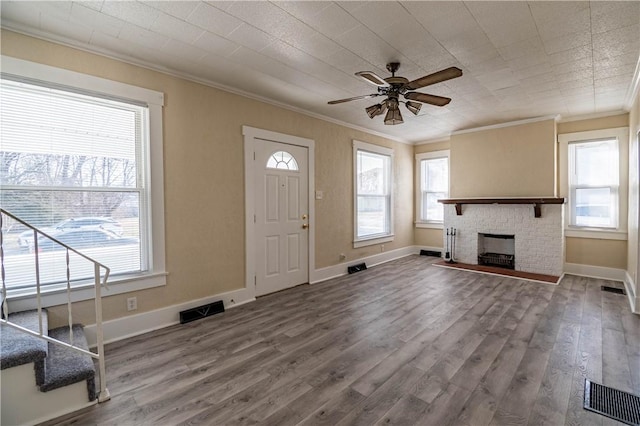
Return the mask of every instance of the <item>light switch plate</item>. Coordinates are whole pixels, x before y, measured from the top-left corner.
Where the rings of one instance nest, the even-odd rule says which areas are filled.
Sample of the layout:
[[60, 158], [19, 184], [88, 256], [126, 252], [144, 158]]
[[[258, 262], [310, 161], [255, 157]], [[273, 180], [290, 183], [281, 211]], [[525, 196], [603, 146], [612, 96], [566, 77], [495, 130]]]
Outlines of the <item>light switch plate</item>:
[[323, 191], [318, 190], [316, 191], [315, 192], [315, 198], [316, 200], [320, 200], [323, 199]]

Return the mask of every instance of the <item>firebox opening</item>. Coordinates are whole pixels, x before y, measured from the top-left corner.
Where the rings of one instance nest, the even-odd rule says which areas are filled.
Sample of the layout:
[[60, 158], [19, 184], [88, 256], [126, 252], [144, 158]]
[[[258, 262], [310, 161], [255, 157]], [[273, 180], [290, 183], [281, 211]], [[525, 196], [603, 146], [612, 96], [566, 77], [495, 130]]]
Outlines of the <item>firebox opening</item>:
[[478, 265], [493, 266], [515, 270], [515, 235], [490, 234], [484, 233], [478, 233]]

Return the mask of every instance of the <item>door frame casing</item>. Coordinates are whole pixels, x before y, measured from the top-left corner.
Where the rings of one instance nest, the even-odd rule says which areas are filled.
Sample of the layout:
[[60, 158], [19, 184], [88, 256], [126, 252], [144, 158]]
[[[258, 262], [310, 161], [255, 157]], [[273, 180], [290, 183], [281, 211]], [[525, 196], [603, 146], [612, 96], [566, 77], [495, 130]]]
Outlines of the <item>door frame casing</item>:
[[245, 288], [250, 298], [254, 298], [256, 293], [255, 282], [256, 273], [255, 250], [256, 245], [255, 236], [255, 224], [254, 220], [255, 210], [255, 198], [256, 194], [254, 170], [254, 147], [260, 139], [274, 142], [299, 146], [307, 148], [308, 156], [308, 209], [309, 221], [308, 256], [308, 275], [307, 282], [313, 282], [313, 276], [315, 269], [315, 185], [314, 179], [315, 175], [315, 140], [294, 136], [248, 126], [242, 126], [242, 132], [244, 139], [244, 162], [245, 196]]

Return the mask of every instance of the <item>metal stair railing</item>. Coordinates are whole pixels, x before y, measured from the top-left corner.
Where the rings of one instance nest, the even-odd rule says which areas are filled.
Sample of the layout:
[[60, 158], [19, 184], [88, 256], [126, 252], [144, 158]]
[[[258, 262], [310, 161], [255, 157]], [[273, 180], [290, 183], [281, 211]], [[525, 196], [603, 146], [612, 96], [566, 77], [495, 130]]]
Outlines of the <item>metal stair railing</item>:
[[[0, 274], [2, 282], [2, 315], [0, 323], [54, 344], [66, 347], [77, 352], [87, 355], [98, 360], [100, 388], [98, 395], [98, 402], [104, 402], [110, 400], [110, 394], [106, 385], [106, 373], [104, 353], [104, 339], [102, 323], [102, 313], [101, 286], [106, 288], [110, 270], [107, 266], [61, 242], [55, 238], [41, 231], [7, 211], [0, 208]], [[39, 320], [39, 328], [38, 332], [26, 328], [11, 322], [9, 317], [5, 268], [4, 239], [3, 220], [4, 214], [33, 231], [34, 251], [33, 249], [36, 286], [36, 297]], [[43, 333], [40, 270], [38, 240], [41, 236], [56, 243], [63, 247], [66, 252], [66, 287], [69, 333], [70, 344], [53, 338]], [[94, 268], [95, 309], [96, 325], [96, 347], [97, 353], [74, 345], [73, 338], [73, 327], [71, 291], [70, 251], [92, 263]], [[101, 280], [101, 270], [105, 271]]]

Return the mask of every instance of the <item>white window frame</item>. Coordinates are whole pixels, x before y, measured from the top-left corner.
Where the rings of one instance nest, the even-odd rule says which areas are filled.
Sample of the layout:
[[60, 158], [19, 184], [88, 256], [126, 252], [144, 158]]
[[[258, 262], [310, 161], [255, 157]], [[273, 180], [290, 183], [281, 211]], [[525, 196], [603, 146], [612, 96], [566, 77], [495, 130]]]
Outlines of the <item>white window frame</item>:
[[[354, 214], [353, 247], [357, 248], [394, 241], [394, 150], [376, 145], [354, 140], [353, 143], [353, 186]], [[362, 238], [357, 236], [358, 222], [358, 195], [357, 191], [358, 185], [358, 178], [357, 169], [358, 171], [357, 158], [358, 151], [361, 151], [389, 157], [389, 180], [388, 184], [389, 196], [389, 232], [385, 234], [379, 234], [372, 236]]]
[[[142, 148], [145, 166], [141, 171], [144, 175], [148, 193], [149, 206], [146, 221], [150, 224], [148, 228], [148, 245], [150, 252], [147, 258], [147, 272], [117, 276], [108, 281], [109, 288], [102, 291], [103, 297], [166, 285], [164, 215], [163, 140], [162, 110], [164, 103], [164, 93], [59, 68], [1, 55], [2, 73], [13, 80], [39, 80], [51, 85], [77, 89], [85, 93], [93, 93], [105, 97], [112, 97], [122, 100], [130, 100], [135, 103], [147, 104], [149, 120], [148, 125], [149, 141]], [[53, 306], [66, 303], [65, 289], [43, 289], [42, 306]], [[36, 307], [35, 294], [20, 294], [8, 298], [12, 311]], [[79, 285], [72, 289], [71, 300], [75, 302], [94, 298], [93, 281]]]
[[[416, 208], [415, 217], [415, 228], [426, 228], [443, 229], [444, 225], [443, 221], [428, 221], [422, 219], [422, 199], [423, 195], [422, 186], [422, 161], [429, 160], [447, 158], [448, 172], [450, 177], [450, 150], [439, 150], [441, 151], [436, 151], [421, 153], [415, 155], [415, 186], [416, 190], [415, 197]], [[449, 196], [450, 190], [450, 178], [447, 190], [447, 197]]]
[[[629, 132], [628, 127], [615, 128], [562, 134], [558, 135], [559, 151], [560, 185], [560, 195], [566, 198], [564, 217], [565, 236], [570, 237], [618, 240], [627, 240], [628, 192], [628, 150]], [[618, 193], [618, 219], [616, 228], [605, 228], [577, 226], [572, 223], [573, 201], [570, 195], [570, 182], [569, 175], [570, 169], [569, 144], [576, 143], [594, 141], [607, 139], [616, 139], [618, 147], [619, 180]]]

